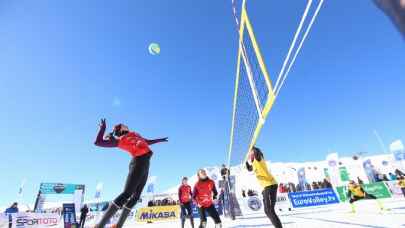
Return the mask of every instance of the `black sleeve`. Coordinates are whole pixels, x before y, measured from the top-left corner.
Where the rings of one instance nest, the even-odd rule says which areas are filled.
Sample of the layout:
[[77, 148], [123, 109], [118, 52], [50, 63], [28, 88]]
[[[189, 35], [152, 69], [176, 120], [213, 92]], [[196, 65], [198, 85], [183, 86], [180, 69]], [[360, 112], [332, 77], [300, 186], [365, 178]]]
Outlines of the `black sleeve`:
[[212, 191], [213, 191], [213, 198], [216, 199], [217, 199], [218, 193], [217, 189], [216, 188], [215, 183], [214, 183]]
[[252, 165], [250, 165], [246, 160], [246, 168], [249, 172], [253, 171], [253, 169]]

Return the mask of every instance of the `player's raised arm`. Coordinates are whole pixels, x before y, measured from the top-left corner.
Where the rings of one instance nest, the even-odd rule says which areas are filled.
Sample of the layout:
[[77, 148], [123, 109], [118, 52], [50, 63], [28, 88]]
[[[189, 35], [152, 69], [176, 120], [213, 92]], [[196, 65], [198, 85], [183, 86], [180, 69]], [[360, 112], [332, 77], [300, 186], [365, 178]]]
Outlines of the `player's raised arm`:
[[151, 139], [153, 140], [145, 139], [145, 141], [146, 141], [148, 145], [150, 145], [163, 142], [168, 142], [168, 137], [164, 137], [166, 138]]
[[100, 128], [95, 141], [94, 143], [96, 146], [103, 147], [117, 147], [118, 145], [118, 141], [116, 140], [115, 139], [113, 135], [110, 135], [106, 140], [104, 137], [105, 132], [106, 128], [106, 119], [101, 119], [100, 124]]

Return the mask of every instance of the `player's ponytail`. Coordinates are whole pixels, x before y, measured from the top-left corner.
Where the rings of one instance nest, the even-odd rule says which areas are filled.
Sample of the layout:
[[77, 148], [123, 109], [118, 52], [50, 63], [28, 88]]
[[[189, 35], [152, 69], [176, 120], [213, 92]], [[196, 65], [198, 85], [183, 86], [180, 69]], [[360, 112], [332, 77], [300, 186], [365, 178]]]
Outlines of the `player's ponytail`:
[[264, 156], [262, 152], [259, 148], [254, 146], [252, 149], [254, 153], [255, 160], [259, 161], [260, 162], [263, 158], [264, 160]]

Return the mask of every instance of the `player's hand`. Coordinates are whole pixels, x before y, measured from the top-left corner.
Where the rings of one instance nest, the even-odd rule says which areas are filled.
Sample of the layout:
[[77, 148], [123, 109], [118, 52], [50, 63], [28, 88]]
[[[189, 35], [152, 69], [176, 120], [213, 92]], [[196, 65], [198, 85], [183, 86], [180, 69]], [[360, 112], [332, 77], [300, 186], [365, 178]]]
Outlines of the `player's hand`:
[[99, 123], [100, 128], [106, 128], [106, 119], [104, 118], [103, 117], [100, 121], [100, 125]]

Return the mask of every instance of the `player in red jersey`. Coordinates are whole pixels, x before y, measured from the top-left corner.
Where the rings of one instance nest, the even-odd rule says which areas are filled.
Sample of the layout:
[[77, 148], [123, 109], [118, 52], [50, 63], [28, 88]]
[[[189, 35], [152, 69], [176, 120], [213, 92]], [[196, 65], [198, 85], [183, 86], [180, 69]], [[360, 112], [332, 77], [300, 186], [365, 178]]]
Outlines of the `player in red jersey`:
[[109, 134], [105, 139], [104, 137], [106, 126], [106, 120], [102, 119], [100, 123], [100, 128], [95, 143], [98, 147], [105, 147], [112, 148], [117, 147], [129, 153], [132, 157], [129, 167], [129, 172], [123, 192], [116, 198], [112, 201], [100, 221], [96, 227], [101, 228], [105, 226], [113, 215], [120, 209], [122, 209], [121, 215], [115, 227], [122, 227], [130, 212], [140, 198], [142, 192], [148, 178], [150, 159], [153, 154], [149, 147], [149, 145], [162, 142], [167, 142], [169, 138], [162, 138], [153, 140], [149, 140], [144, 138], [136, 132], [130, 131], [128, 127], [123, 124], [119, 124], [114, 127], [113, 132]]
[[199, 228], [205, 228], [207, 223], [206, 213], [208, 213], [213, 219], [215, 223], [215, 227], [218, 228], [222, 227], [221, 220], [219, 215], [214, 205], [216, 201], [218, 193], [214, 182], [207, 175], [205, 169], [200, 169], [197, 174], [198, 176], [198, 182], [194, 185], [193, 197], [197, 203], [199, 210], [200, 220], [200, 224]]
[[179, 199], [181, 208], [181, 227], [184, 228], [186, 217], [190, 218], [190, 220], [192, 228], [194, 228], [194, 223], [192, 209], [192, 190], [190, 186], [187, 182], [188, 182], [188, 178], [187, 177], [183, 177], [181, 186], [179, 187], [178, 194]]

